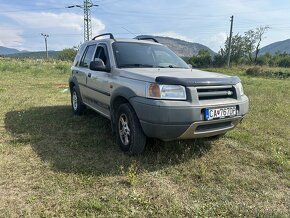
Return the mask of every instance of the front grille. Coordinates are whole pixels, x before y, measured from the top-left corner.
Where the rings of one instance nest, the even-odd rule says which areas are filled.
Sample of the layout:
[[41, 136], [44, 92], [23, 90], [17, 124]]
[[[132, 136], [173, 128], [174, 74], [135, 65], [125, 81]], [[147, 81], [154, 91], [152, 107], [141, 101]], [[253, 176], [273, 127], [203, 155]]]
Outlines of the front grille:
[[232, 86], [205, 86], [203, 87], [197, 87], [197, 92], [199, 100], [220, 99], [221, 98], [236, 98], [236, 92], [234, 87]]

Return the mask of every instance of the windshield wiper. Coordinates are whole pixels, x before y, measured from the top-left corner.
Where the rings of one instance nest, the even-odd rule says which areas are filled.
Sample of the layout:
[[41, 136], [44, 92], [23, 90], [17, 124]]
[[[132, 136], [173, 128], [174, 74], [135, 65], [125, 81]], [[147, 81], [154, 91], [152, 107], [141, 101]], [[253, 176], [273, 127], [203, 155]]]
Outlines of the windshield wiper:
[[130, 68], [139, 67], [151, 68], [155, 67], [153, 65], [145, 64], [123, 64], [119, 66], [121, 67], [119, 68], [128, 68], [126, 67]]
[[178, 67], [173, 65], [169, 65], [167, 66], [155, 66], [158, 68], [181, 68], [183, 67]]

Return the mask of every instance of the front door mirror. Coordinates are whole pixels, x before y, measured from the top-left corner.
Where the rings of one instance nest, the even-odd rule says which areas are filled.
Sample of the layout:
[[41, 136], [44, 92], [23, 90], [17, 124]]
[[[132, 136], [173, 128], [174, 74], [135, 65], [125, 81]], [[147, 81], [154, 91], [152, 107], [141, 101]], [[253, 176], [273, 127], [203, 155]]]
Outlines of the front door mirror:
[[99, 59], [101, 58], [96, 58], [94, 61], [90, 62], [89, 69], [95, 71], [104, 71], [109, 72], [110, 70], [110, 69], [106, 67], [103, 61], [104, 60]]

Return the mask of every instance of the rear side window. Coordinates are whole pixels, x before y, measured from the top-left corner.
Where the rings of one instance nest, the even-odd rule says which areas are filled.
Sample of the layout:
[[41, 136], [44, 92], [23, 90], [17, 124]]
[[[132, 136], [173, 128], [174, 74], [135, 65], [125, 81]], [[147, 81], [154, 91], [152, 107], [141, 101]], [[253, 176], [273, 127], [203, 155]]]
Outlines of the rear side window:
[[89, 45], [86, 49], [84, 53], [80, 62], [80, 66], [83, 67], [88, 67], [90, 63], [92, 60], [92, 58], [95, 52], [96, 46], [97, 45]]
[[79, 49], [75, 58], [74, 61], [73, 65], [76, 66], [78, 66], [80, 62], [81, 58], [81, 56], [83, 53], [86, 47], [85, 44], [82, 44]]

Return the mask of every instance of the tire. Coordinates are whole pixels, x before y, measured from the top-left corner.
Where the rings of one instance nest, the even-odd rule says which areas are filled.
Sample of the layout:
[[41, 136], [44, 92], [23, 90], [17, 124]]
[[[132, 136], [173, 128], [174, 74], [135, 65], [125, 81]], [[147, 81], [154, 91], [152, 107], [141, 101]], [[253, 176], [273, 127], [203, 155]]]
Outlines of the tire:
[[85, 105], [83, 104], [79, 93], [75, 87], [74, 86], [71, 90], [71, 102], [72, 110], [75, 115], [82, 115], [85, 109]]
[[134, 110], [131, 106], [130, 104], [126, 103], [121, 105], [120, 105], [117, 111], [116, 121], [115, 123], [117, 139], [117, 142], [123, 152], [127, 153], [130, 155], [138, 155], [142, 153], [144, 151], [146, 143], [146, 137], [143, 131], [138, 118]]

